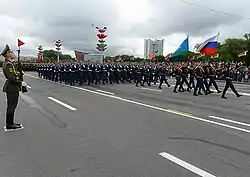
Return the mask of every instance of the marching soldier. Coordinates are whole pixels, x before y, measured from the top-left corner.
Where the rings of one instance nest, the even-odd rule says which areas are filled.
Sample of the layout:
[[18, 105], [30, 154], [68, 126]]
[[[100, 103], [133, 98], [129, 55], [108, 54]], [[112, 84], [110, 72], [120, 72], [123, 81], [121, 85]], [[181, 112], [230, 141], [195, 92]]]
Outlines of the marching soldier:
[[204, 74], [203, 75], [203, 82], [205, 86], [205, 88], [208, 94], [214, 93], [210, 90], [210, 89], [208, 81], [207, 81], [210, 75], [210, 73], [209, 66], [205, 65], [203, 67]]
[[183, 86], [184, 82], [187, 86], [189, 92], [190, 91], [189, 86], [189, 84], [187, 80], [188, 74], [188, 67], [186, 66], [182, 66], [181, 71], [182, 69], [181, 81], [179, 91], [185, 91], [184, 87]]
[[19, 97], [19, 91], [21, 91], [21, 85], [25, 86], [26, 84], [20, 80], [20, 74], [15, 66], [13, 62], [14, 62], [15, 56], [13, 52], [7, 44], [4, 49], [1, 53], [1, 54], [5, 59], [5, 61], [2, 68], [6, 79], [6, 81], [3, 87], [3, 92], [5, 92], [7, 97], [7, 102], [6, 121], [6, 125], [5, 129], [8, 131], [9, 130], [14, 130], [23, 128], [22, 124], [15, 123], [14, 120], [14, 116], [15, 110], [17, 106]]
[[222, 98], [227, 99], [227, 97], [225, 96], [228, 89], [230, 87], [233, 92], [234, 92], [237, 97], [241, 97], [242, 95], [238, 93], [234, 86], [232, 82], [233, 75], [233, 71], [228, 67], [230, 66], [226, 67], [224, 71], [221, 73], [224, 75], [226, 82], [224, 89], [222, 93], [221, 99]]
[[187, 90], [189, 91], [193, 88], [195, 88], [195, 81], [194, 83], [195, 75], [195, 71], [193, 67], [194, 66], [188, 66], [189, 81]]
[[162, 85], [164, 81], [165, 83], [168, 87], [172, 86], [168, 83], [166, 76], [167, 72], [166, 74], [166, 68], [165, 67], [161, 67], [160, 71], [159, 72], [160, 80], [159, 89], [162, 89]]
[[210, 65], [209, 69], [210, 71], [209, 70], [210, 75], [209, 76], [209, 80], [210, 80], [208, 85], [209, 89], [212, 85], [213, 83], [213, 85], [217, 91], [217, 93], [221, 93], [223, 91], [220, 91], [217, 84], [215, 80], [216, 78], [216, 71], [214, 67], [212, 66], [214, 65]]
[[183, 88], [182, 88], [181, 84], [182, 72], [181, 68], [178, 66], [177, 65], [174, 69], [173, 76], [175, 76], [176, 82], [176, 83], [173, 90], [174, 93], [178, 93], [176, 90], [179, 85], [179, 91], [181, 91], [185, 89]]
[[[201, 90], [205, 93], [206, 96], [208, 94], [204, 86], [203, 79], [204, 75], [204, 71], [202, 67], [198, 65], [196, 69], [195, 68], [196, 74], [196, 79], [197, 81], [196, 86], [195, 86], [193, 95], [195, 96], [202, 95]], [[198, 90], [198, 95], [197, 93]]]
[[139, 87], [138, 83], [139, 85], [139, 82], [141, 86], [145, 86], [143, 84], [142, 76], [143, 78], [143, 68], [141, 67], [139, 68], [137, 68], [136, 77], [136, 87]]

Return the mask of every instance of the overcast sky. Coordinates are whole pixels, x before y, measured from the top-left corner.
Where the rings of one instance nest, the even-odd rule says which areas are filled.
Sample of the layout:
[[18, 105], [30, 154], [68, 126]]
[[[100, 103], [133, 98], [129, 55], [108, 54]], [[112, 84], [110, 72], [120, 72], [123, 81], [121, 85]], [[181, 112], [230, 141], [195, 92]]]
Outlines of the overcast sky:
[[196, 44], [220, 32], [219, 42], [226, 38], [233, 37], [241, 37], [246, 33], [250, 33], [250, 10], [249, 12], [250, 0], [244, 0], [231, 1], [225, 0], [212, 0], [208, 1], [196, 0], [184, 0], [208, 8], [249, 18], [246, 19], [235, 16], [216, 13], [182, 2], [182, 0], [93, 0], [11, 0], [1, 1], [0, 6], [0, 20], [1, 24], [0, 33], [0, 48], [2, 49], [6, 43], [10, 44], [13, 50], [17, 49], [17, 38], [21, 39], [25, 44], [22, 48], [22, 55], [37, 55], [37, 45], [43, 45], [45, 49], [54, 49], [54, 40], [59, 39], [63, 40], [63, 45], [62, 52], [70, 54], [74, 57], [74, 50], [91, 51], [95, 51], [97, 36], [96, 38], [97, 30], [91, 26], [94, 24], [100, 27], [107, 26], [108, 30], [107, 32], [108, 36], [107, 40], [108, 48], [105, 55], [128, 54], [138, 56], [143, 56], [144, 44], [144, 38], [151, 38], [164, 39], [164, 53], [165, 55], [177, 49], [179, 44], [184, 40], [187, 34], [190, 36], [190, 50]]

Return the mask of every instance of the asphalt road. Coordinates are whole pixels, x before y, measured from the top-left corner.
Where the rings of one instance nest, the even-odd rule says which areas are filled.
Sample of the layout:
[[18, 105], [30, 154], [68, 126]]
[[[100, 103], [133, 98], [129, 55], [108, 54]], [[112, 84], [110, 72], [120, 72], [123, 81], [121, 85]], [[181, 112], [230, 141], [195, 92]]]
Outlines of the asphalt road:
[[[30, 87], [29, 92], [21, 95], [16, 114], [16, 121], [21, 123], [26, 127], [22, 130], [10, 132], [0, 131], [0, 177], [23, 176], [28, 177], [53, 176], [112, 177], [193, 177], [197, 176], [214, 177], [250, 177], [250, 118], [249, 114], [250, 102], [250, 85], [235, 85], [241, 94], [245, 97], [238, 98], [230, 92], [227, 100], [221, 99], [217, 93], [206, 96], [193, 97], [191, 93], [173, 93], [171, 88], [164, 87], [161, 91], [156, 86], [137, 88], [131, 84], [121, 84], [77, 87], [67, 86], [44, 80], [38, 78], [36, 73], [27, 73], [25, 79]], [[4, 126], [5, 118], [5, 94], [0, 92], [0, 125]], [[1, 75], [0, 84], [3, 85], [3, 75]], [[219, 83], [221, 88], [225, 83]]]

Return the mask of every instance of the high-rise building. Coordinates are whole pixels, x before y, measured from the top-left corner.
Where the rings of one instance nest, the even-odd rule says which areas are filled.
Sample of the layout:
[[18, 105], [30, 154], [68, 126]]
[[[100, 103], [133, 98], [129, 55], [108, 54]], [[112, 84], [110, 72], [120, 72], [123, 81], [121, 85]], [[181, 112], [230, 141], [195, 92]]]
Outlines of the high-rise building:
[[149, 56], [154, 56], [163, 55], [164, 39], [160, 40], [154, 39], [156, 40], [146, 39], [144, 41], [144, 58], [149, 58]]

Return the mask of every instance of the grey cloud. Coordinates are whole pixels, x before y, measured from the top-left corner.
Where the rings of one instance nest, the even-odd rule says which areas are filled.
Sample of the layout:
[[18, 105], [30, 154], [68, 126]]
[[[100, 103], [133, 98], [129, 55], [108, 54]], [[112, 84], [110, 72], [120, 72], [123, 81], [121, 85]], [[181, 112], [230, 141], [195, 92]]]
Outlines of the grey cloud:
[[[29, 53], [34, 53], [33, 50], [34, 49], [21, 49], [20, 56], [27, 56], [31, 54]], [[13, 46], [15, 45], [10, 45], [11, 50], [15, 53], [16, 57], [17, 55], [17, 47]], [[1, 44], [0, 47], [0, 51], [2, 51], [4, 49], [5, 45]]]
[[[192, 6], [183, 3], [178, 0], [169, 2], [170, 1], [161, 1], [157, 0], [153, 2], [152, 7], [153, 8], [157, 9], [155, 15], [149, 19], [147, 23], [142, 24], [134, 26], [128, 33], [132, 34], [139, 37], [158, 36], [167, 36], [171, 35], [175, 33], [183, 33], [191, 35], [195, 37], [201, 36], [207, 33], [214, 33], [220, 26], [224, 27], [228, 25], [233, 25], [239, 22], [240, 18], [236, 16], [232, 16], [220, 14]], [[240, 10], [237, 10], [237, 7], [242, 8], [242, 5], [238, 2], [234, 2], [234, 4], [229, 4], [229, 2], [225, 0], [220, 0], [220, 2], [214, 0], [208, 1], [196, 1], [186, 0], [189, 2], [193, 2], [202, 6], [207, 7], [213, 7], [219, 10], [221, 9], [226, 12], [231, 12], [240, 15], [242, 14]], [[142, 30], [146, 28], [148, 30]]]
[[[63, 41], [64, 48], [68, 50], [72, 50], [81, 48], [85, 50], [91, 50], [95, 49], [95, 44], [97, 40], [96, 36], [97, 32], [95, 28], [91, 26], [94, 24], [100, 26], [113, 26], [117, 21], [119, 17], [119, 13], [116, 8], [116, 2], [112, 0], [107, 0], [104, 2], [100, 2], [99, 0], [83, 1], [76, 0], [66, 1], [61, 1], [57, 0], [49, 1], [48, 0], [42, 1], [32, 1], [24, 0], [20, 1], [10, 0], [9, 4], [14, 2], [18, 4], [12, 8], [15, 10], [9, 11], [8, 4], [1, 6], [7, 8], [0, 8], [0, 13], [8, 14], [8, 16], [16, 18], [22, 14], [22, 20], [29, 22], [30, 26], [27, 26], [27, 30], [23, 32], [20, 36], [29, 36], [35, 38], [39, 38], [44, 41], [44, 45], [53, 43], [53, 40], [58, 39], [64, 40]], [[14, 27], [11, 31], [15, 31]]]
[[[36, 40], [38, 44], [42, 44], [48, 48], [54, 48], [53, 40], [60, 39], [63, 41], [63, 50], [71, 51], [76, 50], [91, 51], [95, 51], [97, 39], [96, 35], [97, 31], [90, 25], [108, 26], [107, 37], [108, 50], [104, 53], [108, 55], [113, 55], [125, 53], [136, 55], [139, 47], [133, 43], [125, 42], [133, 38], [160, 38], [174, 34], [188, 34], [193, 37], [204, 37], [204, 35], [215, 34], [219, 31], [227, 37], [241, 33], [247, 33], [249, 20], [241, 20], [237, 17], [222, 15], [185, 4], [179, 0], [145, 0], [145, 3], [149, 3], [151, 15], [145, 23], [134, 23], [131, 29], [126, 27], [119, 19], [119, 10], [116, 5], [121, 1], [113, 0], [107, 0], [103, 1], [97, 0], [73, 0], [69, 1], [49, 0], [40, 1], [36, 0], [9, 0], [1, 3], [0, 11], [0, 15], [10, 16], [19, 21], [18, 26], [13, 20], [13, 25], [7, 26], [13, 34], [17, 36], [27, 36]], [[248, 9], [243, 7], [248, 7], [250, 3], [246, 0], [231, 1], [221, 0], [202, 1], [198, 0], [186, 0], [203, 6], [212, 8], [239, 15], [250, 16]], [[27, 49], [27, 44], [23, 51], [23, 55], [28, 54], [36, 54], [36, 47]], [[15, 41], [9, 42], [10, 38], [0, 34], [0, 38], [3, 43], [8, 43], [16, 46]], [[0, 47], [5, 44], [0, 43]], [[20, 25], [21, 22], [26, 25]]]

